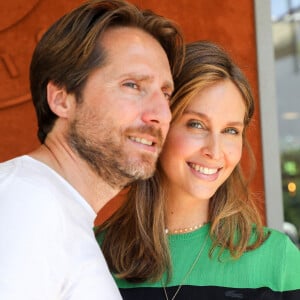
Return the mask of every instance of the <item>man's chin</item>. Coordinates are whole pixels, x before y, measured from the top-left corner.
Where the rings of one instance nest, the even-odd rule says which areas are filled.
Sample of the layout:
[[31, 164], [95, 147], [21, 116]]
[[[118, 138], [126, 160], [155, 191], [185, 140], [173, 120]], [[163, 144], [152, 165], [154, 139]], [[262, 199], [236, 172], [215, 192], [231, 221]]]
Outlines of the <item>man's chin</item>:
[[130, 169], [129, 176], [130, 177], [132, 177], [132, 181], [139, 180], [144, 180], [148, 178], [152, 177], [156, 169], [156, 161], [151, 161], [151, 163], [148, 159], [148, 161], [145, 161], [137, 163], [133, 166], [133, 164]]

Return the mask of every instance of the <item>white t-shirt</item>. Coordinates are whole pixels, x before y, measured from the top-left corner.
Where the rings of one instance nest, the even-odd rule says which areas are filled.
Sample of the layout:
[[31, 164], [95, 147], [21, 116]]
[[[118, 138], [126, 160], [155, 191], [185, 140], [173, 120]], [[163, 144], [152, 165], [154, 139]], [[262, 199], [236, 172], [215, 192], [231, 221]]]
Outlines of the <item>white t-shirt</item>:
[[22, 156], [0, 164], [0, 300], [11, 300], [114, 300], [121, 299], [118, 289], [113, 280], [93, 233], [93, 224], [96, 214], [90, 206], [72, 186], [53, 170], [44, 164], [28, 156]]

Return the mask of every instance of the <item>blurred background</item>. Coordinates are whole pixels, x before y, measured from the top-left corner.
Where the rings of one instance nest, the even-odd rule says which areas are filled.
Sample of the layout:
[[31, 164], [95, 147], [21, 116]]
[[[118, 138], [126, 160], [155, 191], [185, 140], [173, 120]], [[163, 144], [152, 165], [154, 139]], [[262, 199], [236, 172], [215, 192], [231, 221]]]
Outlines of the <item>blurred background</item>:
[[282, 189], [285, 225], [284, 230], [295, 237], [299, 243], [300, 215], [300, 0], [271, 0], [271, 13], [275, 66], [277, 110], [277, 115], [279, 136], [280, 164], [282, 183]]

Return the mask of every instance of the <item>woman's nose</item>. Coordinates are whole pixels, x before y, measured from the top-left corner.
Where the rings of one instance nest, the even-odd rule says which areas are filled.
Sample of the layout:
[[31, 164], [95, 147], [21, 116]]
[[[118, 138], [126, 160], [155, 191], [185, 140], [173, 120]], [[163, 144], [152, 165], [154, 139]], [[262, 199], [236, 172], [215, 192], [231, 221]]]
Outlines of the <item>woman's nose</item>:
[[213, 134], [208, 134], [205, 140], [205, 144], [202, 149], [202, 153], [207, 156], [213, 159], [217, 160], [221, 158], [222, 156], [222, 143], [221, 138], [219, 135]]

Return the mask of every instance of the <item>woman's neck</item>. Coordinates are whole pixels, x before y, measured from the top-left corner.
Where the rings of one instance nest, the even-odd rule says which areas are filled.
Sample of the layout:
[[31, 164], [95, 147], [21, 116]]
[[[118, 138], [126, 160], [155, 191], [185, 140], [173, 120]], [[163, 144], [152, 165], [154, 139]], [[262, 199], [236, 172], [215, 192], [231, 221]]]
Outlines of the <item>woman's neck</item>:
[[166, 223], [165, 225], [169, 232], [180, 233], [191, 231], [195, 230], [199, 228], [209, 221], [208, 216], [209, 200], [203, 200], [185, 196], [176, 196], [168, 195], [166, 203]]

